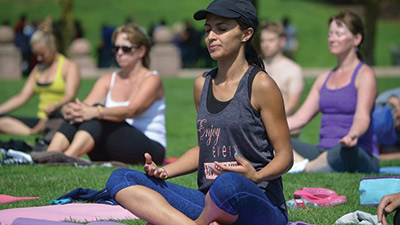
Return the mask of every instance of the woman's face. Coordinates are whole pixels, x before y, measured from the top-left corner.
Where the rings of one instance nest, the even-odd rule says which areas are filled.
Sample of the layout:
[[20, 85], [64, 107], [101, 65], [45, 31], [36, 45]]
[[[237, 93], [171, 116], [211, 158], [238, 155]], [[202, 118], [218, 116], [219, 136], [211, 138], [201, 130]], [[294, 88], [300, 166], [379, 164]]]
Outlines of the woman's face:
[[128, 35], [125, 33], [121, 33], [119, 34], [118, 34], [114, 44], [114, 49], [116, 60], [118, 64], [121, 68], [134, 65], [135, 64], [139, 62], [141, 62], [141, 60], [143, 56], [142, 51], [143, 53], [143, 47], [139, 47], [132, 44], [128, 39]]
[[340, 27], [335, 20], [330, 23], [328, 37], [328, 46], [331, 54], [335, 55], [339, 55], [343, 53], [346, 53], [350, 51], [354, 51], [356, 46], [357, 47], [360, 43], [360, 35], [354, 36], [345, 24], [342, 24]]
[[39, 63], [43, 63], [49, 65], [53, 63], [55, 55], [55, 46], [50, 45], [49, 47], [44, 41], [40, 41], [34, 44], [33, 43], [32, 49], [33, 53], [36, 57], [36, 58]]
[[205, 34], [205, 42], [210, 55], [212, 59], [217, 60], [222, 60], [234, 56], [238, 52], [244, 41], [245, 36], [244, 31], [241, 30], [238, 23], [235, 20], [217, 16], [213, 14], [207, 14], [206, 21], [204, 26]]

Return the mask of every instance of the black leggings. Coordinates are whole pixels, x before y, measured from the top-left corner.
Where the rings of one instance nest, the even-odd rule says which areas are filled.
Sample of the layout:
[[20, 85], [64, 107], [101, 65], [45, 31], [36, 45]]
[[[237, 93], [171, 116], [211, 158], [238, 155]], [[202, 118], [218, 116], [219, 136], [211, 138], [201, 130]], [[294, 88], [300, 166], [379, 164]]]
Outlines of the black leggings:
[[136, 128], [131, 126], [125, 122], [113, 122], [101, 120], [90, 120], [79, 124], [70, 125], [68, 121], [64, 121], [58, 131], [64, 135], [69, 141], [71, 143], [76, 133], [81, 130], [87, 131], [91, 135], [95, 142], [95, 146], [93, 150], [88, 153], [89, 156], [92, 161], [118, 161], [130, 164], [140, 164], [145, 162], [144, 153], [148, 153], [151, 154], [152, 158], [155, 163], [160, 164], [163, 162], [165, 155], [165, 148], [159, 143], [150, 139], [142, 132]]
[[[40, 119], [38, 118], [33, 118], [21, 117], [9, 115], [0, 115], [0, 117], [10, 117], [18, 120], [25, 124], [27, 126], [31, 128], [33, 128], [39, 123]], [[49, 118], [49, 119], [62, 118], [64, 118], [59, 110], [56, 110]]]

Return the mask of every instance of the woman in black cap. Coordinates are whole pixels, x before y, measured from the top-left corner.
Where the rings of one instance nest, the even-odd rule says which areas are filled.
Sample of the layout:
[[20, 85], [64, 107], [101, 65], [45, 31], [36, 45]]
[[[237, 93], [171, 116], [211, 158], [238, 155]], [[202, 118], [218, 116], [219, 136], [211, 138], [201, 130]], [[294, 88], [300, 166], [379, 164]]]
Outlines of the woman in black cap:
[[[150, 154], [145, 154], [146, 160], [144, 167], [146, 174], [128, 169], [119, 169], [113, 172], [107, 183], [107, 189], [114, 199], [137, 216], [153, 224], [280, 224], [287, 224], [288, 221], [281, 176], [292, 167], [293, 156], [289, 133], [281, 94], [277, 86], [264, 70], [262, 62], [250, 43], [258, 24], [256, 9], [248, 0], [215, 0], [204, 10], [200, 10], [193, 15], [196, 20], [205, 20], [205, 41], [211, 57], [218, 62], [218, 67], [198, 77], [194, 85], [194, 99], [198, 115], [197, 120], [198, 144], [189, 150], [176, 161], [161, 168], [152, 161]], [[191, 189], [164, 180], [167, 178], [174, 177], [196, 171], [197, 169], [199, 190]]]

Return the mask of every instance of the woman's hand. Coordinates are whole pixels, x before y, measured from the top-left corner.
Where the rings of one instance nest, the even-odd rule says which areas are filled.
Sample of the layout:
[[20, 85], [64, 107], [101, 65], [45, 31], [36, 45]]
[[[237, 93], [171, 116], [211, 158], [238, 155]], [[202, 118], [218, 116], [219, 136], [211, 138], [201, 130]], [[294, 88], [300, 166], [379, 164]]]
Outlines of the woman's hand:
[[80, 123], [84, 121], [91, 120], [97, 118], [98, 118], [99, 110], [97, 106], [90, 106], [86, 104], [78, 99], [76, 99], [76, 103], [79, 107], [79, 113], [77, 113], [75, 119], [74, 117], [74, 121]]
[[223, 174], [221, 173], [229, 171], [231, 172], [235, 172], [240, 174], [246, 177], [252, 181], [256, 183], [259, 181], [257, 172], [251, 164], [241, 157], [236, 152], [234, 156], [238, 164], [237, 166], [229, 166], [222, 162], [214, 162], [214, 164], [211, 168], [214, 173], [218, 175]]
[[152, 158], [150, 154], [149, 153], [145, 153], [145, 160], [144, 171], [150, 176], [152, 176], [159, 179], [167, 179], [168, 177], [167, 171], [163, 168], [159, 168], [152, 160]]
[[77, 104], [73, 102], [70, 102], [63, 106], [62, 110], [63, 118], [67, 120], [71, 122], [69, 123], [74, 123], [73, 121], [74, 119], [77, 115], [81, 109], [81, 107]]
[[49, 117], [57, 110], [57, 107], [54, 105], [48, 105], [48, 107], [44, 110], [48, 118]]
[[347, 147], [351, 147], [355, 146], [358, 142], [358, 137], [351, 135], [347, 135], [343, 137], [339, 142], [342, 146]]
[[378, 223], [379, 222], [380, 222], [384, 225], [386, 225], [388, 224], [386, 220], [386, 215], [390, 213], [400, 206], [400, 193], [397, 193], [393, 194], [387, 195], [383, 197], [382, 198], [377, 208]]
[[67, 104], [63, 107], [63, 115], [65, 119], [70, 121], [71, 124], [80, 123], [84, 121], [93, 119], [97, 117], [98, 112], [98, 108], [93, 106], [89, 106], [78, 99], [77, 98], [75, 103], [72, 102]]

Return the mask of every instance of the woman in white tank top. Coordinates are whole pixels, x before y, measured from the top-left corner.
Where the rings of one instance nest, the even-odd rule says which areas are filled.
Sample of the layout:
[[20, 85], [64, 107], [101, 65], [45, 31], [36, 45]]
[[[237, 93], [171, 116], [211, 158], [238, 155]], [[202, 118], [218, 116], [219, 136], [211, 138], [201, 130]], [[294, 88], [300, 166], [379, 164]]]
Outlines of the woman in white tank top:
[[119, 161], [131, 164], [144, 163], [144, 153], [153, 151], [151, 155], [161, 164], [165, 156], [166, 140], [165, 117], [165, 99], [162, 81], [157, 72], [149, 70], [149, 54], [151, 42], [147, 35], [138, 27], [134, 25], [125, 25], [116, 29], [112, 37], [113, 44], [116, 60], [121, 68], [120, 71], [100, 77], [85, 100], [81, 102], [77, 98], [76, 102], [70, 103], [63, 108], [63, 115], [66, 120], [54, 137], [47, 151], [59, 151], [70, 157], [80, 157], [87, 153], [92, 161]]

